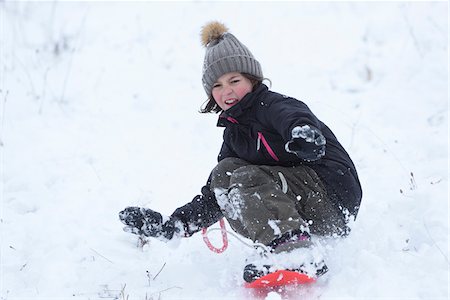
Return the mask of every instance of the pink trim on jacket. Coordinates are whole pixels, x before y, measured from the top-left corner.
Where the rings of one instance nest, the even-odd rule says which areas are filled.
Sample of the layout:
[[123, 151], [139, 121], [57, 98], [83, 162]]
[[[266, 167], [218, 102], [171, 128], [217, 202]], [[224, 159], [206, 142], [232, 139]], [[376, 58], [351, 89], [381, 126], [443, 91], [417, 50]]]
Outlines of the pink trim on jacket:
[[232, 123], [237, 124], [239, 124], [237, 120], [233, 118], [228, 116], [227, 119], [229, 121]]
[[264, 146], [270, 155], [274, 160], [278, 162], [279, 160], [279, 159], [268, 143], [264, 136], [262, 132], [258, 132], [258, 140], [261, 140]]

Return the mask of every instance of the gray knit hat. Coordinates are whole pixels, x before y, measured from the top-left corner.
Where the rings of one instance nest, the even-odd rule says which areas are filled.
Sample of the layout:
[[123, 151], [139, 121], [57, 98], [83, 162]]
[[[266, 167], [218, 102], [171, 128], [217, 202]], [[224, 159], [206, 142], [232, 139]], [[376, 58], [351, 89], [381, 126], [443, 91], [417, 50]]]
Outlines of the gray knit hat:
[[263, 79], [263, 73], [259, 62], [254, 57], [247, 47], [243, 44], [233, 35], [227, 29], [224, 24], [214, 21], [205, 25], [202, 29], [201, 36], [203, 45], [206, 47], [206, 52], [203, 67], [202, 82], [207, 95], [210, 97], [213, 85], [219, 77], [227, 73], [232, 72], [246, 73], [254, 76]]

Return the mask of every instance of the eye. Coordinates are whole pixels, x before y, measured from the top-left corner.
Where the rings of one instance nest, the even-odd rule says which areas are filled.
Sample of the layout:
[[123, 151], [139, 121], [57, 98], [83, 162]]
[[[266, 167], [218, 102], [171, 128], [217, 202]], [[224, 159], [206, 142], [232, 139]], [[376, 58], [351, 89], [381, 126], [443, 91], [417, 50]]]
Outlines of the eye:
[[240, 79], [235, 79], [231, 80], [232, 85], [233, 84], [241, 82], [240, 81]]
[[218, 83], [215, 83], [212, 88], [214, 88], [212, 89], [222, 86]]

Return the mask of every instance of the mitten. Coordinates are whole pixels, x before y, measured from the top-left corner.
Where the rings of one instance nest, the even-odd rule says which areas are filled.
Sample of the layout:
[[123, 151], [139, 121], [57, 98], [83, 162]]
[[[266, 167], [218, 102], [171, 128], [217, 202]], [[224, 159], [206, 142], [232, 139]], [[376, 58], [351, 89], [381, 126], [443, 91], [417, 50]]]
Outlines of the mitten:
[[292, 139], [285, 144], [285, 150], [290, 153], [294, 153], [298, 157], [306, 161], [315, 161], [319, 159], [325, 155], [325, 149], [326, 139], [318, 129], [309, 125], [304, 125], [293, 128], [292, 133]]
[[119, 213], [119, 217], [122, 223], [128, 226], [124, 227], [124, 231], [139, 235], [143, 235], [149, 237], [162, 237], [170, 240], [179, 229], [176, 225], [176, 221], [172, 218], [168, 218], [167, 220], [163, 220], [163, 216], [159, 213], [150, 209], [138, 207], [128, 207]]

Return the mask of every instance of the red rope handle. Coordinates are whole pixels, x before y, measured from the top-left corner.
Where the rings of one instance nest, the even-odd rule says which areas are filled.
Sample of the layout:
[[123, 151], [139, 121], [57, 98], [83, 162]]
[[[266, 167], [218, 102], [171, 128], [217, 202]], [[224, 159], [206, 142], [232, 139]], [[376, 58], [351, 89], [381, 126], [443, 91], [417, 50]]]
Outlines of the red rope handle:
[[219, 220], [221, 231], [222, 236], [223, 244], [222, 248], [217, 248], [212, 245], [207, 235], [207, 228], [203, 228], [202, 231], [202, 236], [205, 243], [211, 251], [215, 252], [215, 253], [219, 254], [223, 252], [227, 249], [228, 245], [227, 230], [226, 232], [225, 222], [223, 218]]

